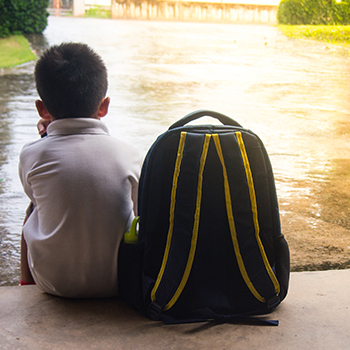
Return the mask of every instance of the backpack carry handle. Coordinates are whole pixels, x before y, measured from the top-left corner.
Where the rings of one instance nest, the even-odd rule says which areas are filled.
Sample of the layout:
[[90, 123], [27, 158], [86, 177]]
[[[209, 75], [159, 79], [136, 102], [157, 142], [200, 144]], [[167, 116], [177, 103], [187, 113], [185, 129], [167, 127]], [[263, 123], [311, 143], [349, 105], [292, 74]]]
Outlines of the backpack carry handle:
[[221, 113], [209, 110], [199, 110], [190, 113], [173, 124], [169, 127], [169, 130], [179, 127], [183, 126], [188, 123], [201, 117], [206, 116], [207, 116], [218, 119], [222, 124], [227, 125], [239, 127], [242, 127], [239, 123], [227, 116]]

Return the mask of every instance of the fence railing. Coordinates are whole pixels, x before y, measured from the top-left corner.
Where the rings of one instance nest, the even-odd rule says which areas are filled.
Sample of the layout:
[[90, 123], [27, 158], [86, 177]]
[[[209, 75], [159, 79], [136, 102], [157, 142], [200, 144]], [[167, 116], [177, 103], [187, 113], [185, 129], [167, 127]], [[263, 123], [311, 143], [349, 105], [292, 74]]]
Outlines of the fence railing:
[[[111, 0], [111, 4], [109, 8], [111, 11], [111, 17], [115, 19], [167, 20], [198, 21], [233, 22], [273, 24], [277, 24], [277, 12], [279, 0], [178, 0]], [[81, 16], [92, 6], [91, 2], [82, 0], [50, 0], [49, 5], [49, 13], [53, 15], [61, 15], [69, 12], [77, 16]]]

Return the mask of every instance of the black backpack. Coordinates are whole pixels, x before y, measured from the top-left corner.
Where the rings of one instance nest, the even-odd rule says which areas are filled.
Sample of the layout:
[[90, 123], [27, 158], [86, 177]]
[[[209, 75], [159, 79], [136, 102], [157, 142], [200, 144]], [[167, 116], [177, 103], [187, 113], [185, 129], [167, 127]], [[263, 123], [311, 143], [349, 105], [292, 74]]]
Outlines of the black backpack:
[[[143, 165], [140, 179], [138, 208], [140, 217], [135, 219], [130, 232], [126, 234], [119, 251], [119, 296], [144, 315], [154, 320], [162, 320], [167, 323], [213, 320], [226, 321], [251, 315], [270, 313], [286, 296], [289, 282], [290, 266], [288, 245], [281, 232], [277, 199], [272, 168], [264, 146], [259, 137], [225, 115], [216, 112], [203, 110], [189, 114], [171, 126], [167, 132], [159, 136], [148, 152]], [[209, 116], [219, 119], [223, 125], [184, 125], [202, 116]], [[139, 219], [139, 228], [137, 234], [136, 224]]]

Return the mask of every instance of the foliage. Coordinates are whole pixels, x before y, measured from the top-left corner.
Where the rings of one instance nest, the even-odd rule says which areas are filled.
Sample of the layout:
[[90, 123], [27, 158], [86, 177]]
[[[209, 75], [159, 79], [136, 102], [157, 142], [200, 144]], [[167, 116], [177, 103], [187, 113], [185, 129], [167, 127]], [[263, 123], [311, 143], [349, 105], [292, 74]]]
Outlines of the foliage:
[[102, 6], [94, 5], [96, 6], [92, 6], [87, 10], [85, 12], [85, 17], [104, 18], [111, 18], [111, 11], [106, 9]]
[[49, 0], [0, 0], [0, 38], [14, 34], [31, 33], [40, 33], [46, 28], [48, 15], [47, 9]]
[[10, 34], [10, 17], [9, 13], [7, 5], [6, 7], [5, 4], [6, 0], [0, 0], [0, 38], [2, 37], [9, 36]]
[[297, 25], [299, 26], [291, 25], [279, 25], [280, 30], [287, 36], [291, 38], [302, 39], [312, 39], [333, 44], [340, 45], [346, 47], [350, 47], [350, 26], [336, 25]]
[[25, 37], [21, 35], [16, 35], [6, 38], [0, 39], [0, 67], [8, 67], [13, 66], [27, 62], [35, 59], [36, 57], [34, 53], [30, 50], [29, 44]]
[[350, 24], [350, 0], [338, 2], [335, 0], [282, 0], [278, 8], [277, 17], [279, 23], [297, 25], [301, 24], [324, 25], [342, 24], [343, 25]]

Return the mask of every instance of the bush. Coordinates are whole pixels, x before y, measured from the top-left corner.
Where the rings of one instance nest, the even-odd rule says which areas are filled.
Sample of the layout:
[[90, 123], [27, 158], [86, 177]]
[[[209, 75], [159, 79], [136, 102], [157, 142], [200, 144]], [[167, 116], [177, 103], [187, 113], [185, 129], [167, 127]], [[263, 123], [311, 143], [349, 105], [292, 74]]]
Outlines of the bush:
[[10, 17], [8, 13], [8, 9], [5, 5], [5, 1], [7, 0], [0, 0], [0, 38], [8, 36], [11, 34], [10, 31], [10, 21], [9, 23]]
[[349, 1], [337, 3], [335, 0], [282, 0], [278, 8], [277, 17], [279, 23], [296, 25], [303, 24], [309, 24], [313, 25], [328, 24], [332, 25], [337, 24], [350, 24], [350, 6]]
[[309, 15], [306, 7], [303, 0], [282, 0], [279, 5], [277, 13], [277, 18], [279, 23], [284, 24], [295, 24], [293, 25], [301, 24], [305, 24], [308, 20]]
[[49, 1], [47, 0], [0, 0], [0, 6], [1, 10], [0, 15], [0, 37], [4, 37], [15, 34], [32, 33], [41, 33], [46, 28], [48, 15], [47, 9]]
[[104, 18], [111, 18], [111, 11], [106, 9], [101, 6], [95, 5], [96, 6], [92, 6], [87, 10], [85, 12], [85, 17]]

